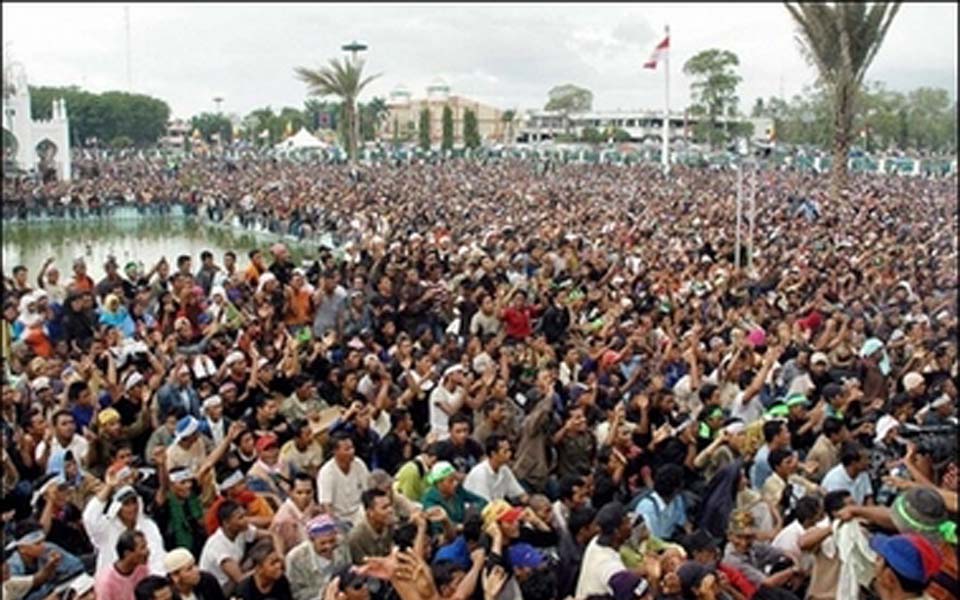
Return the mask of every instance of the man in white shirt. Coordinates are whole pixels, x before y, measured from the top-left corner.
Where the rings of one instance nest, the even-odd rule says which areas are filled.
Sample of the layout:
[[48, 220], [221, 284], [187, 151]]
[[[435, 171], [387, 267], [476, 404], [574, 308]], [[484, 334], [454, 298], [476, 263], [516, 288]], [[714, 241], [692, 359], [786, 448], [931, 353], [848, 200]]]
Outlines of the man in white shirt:
[[446, 439], [449, 435], [448, 422], [449, 417], [459, 411], [463, 404], [465, 395], [463, 373], [463, 368], [459, 363], [450, 367], [444, 372], [440, 385], [436, 386], [429, 396], [429, 410], [430, 432], [435, 434], [438, 441]]
[[238, 584], [250, 573], [243, 573], [240, 565], [247, 548], [259, 537], [265, 537], [271, 534], [256, 528], [247, 522], [246, 511], [241, 505], [231, 500], [226, 500], [218, 507], [217, 514], [221, 525], [206, 541], [202, 550], [199, 565], [200, 569], [213, 575], [222, 588], [229, 589]]
[[613, 594], [611, 581], [616, 574], [627, 570], [619, 554], [619, 548], [629, 537], [631, 530], [631, 523], [625, 508], [619, 502], [612, 502], [603, 506], [597, 513], [596, 521], [601, 532], [589, 542], [583, 556], [579, 579], [577, 583], [575, 597], [584, 598], [594, 595], [608, 596]]
[[840, 463], [827, 472], [820, 483], [826, 492], [841, 490], [849, 491], [856, 502], [861, 505], [873, 503], [873, 490], [868, 471], [870, 464], [869, 456], [860, 445], [854, 442], [846, 442], [841, 446], [840, 455]]
[[66, 409], [59, 409], [52, 415], [53, 435], [50, 440], [49, 452], [47, 452], [47, 440], [42, 440], [35, 448], [35, 460], [40, 461], [45, 456], [50, 457], [62, 450], [70, 450], [77, 459], [79, 464], [84, 464], [89, 445], [88, 439], [76, 433], [76, 422], [71, 412]]
[[491, 434], [485, 442], [485, 450], [487, 459], [477, 464], [470, 470], [463, 483], [463, 488], [489, 501], [502, 500], [509, 498], [520, 498], [522, 503], [526, 503], [527, 494], [517, 480], [511, 469], [507, 466], [512, 457], [512, 451], [510, 443], [504, 436], [497, 434]]
[[802, 534], [808, 529], [815, 526], [823, 514], [821, 502], [817, 496], [805, 496], [797, 500], [794, 510], [795, 519], [778, 533], [772, 542], [773, 547], [781, 550], [792, 558], [796, 564], [807, 569], [812, 569], [813, 559], [811, 555], [802, 551], [799, 544]]
[[369, 474], [367, 466], [359, 459], [355, 457], [355, 451], [352, 439], [345, 433], [337, 433], [332, 438], [333, 457], [322, 466], [317, 475], [317, 486], [321, 511], [332, 514], [339, 520], [354, 524], [358, 523], [363, 516], [361, 496], [366, 487]]

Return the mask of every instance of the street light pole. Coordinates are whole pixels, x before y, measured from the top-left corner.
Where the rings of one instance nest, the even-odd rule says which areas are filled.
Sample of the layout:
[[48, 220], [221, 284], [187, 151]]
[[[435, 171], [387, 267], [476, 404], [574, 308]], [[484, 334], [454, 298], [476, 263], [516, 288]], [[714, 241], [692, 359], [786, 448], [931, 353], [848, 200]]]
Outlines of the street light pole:
[[[355, 146], [353, 160], [355, 164], [357, 159], [360, 134], [359, 125], [359, 98], [354, 98], [353, 124], [352, 122], [354, 144]], [[357, 66], [359, 53], [368, 49], [368, 46], [355, 40], [350, 43], [342, 46], [342, 50], [346, 51], [351, 53], [351, 60], [354, 66]]]

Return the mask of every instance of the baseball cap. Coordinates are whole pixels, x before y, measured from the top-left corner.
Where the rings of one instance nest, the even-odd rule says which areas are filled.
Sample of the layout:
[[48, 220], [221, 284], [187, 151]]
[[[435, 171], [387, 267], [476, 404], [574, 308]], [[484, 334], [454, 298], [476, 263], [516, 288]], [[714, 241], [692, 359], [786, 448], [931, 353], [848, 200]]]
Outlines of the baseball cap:
[[816, 352], [811, 356], [810, 361], [810, 365], [817, 364], [825, 364], [829, 365], [829, 358], [825, 353], [821, 352]]
[[452, 563], [465, 569], [469, 568], [471, 563], [468, 549], [466, 541], [463, 536], [458, 536], [455, 541], [439, 548], [434, 556], [433, 564], [444, 562]]
[[612, 576], [609, 581], [609, 585], [611, 589], [614, 600], [632, 600], [643, 597], [650, 591], [649, 583], [643, 578], [630, 571], [620, 571]]
[[262, 452], [272, 447], [277, 446], [279, 442], [278, 438], [275, 434], [269, 433], [259, 437], [256, 441], [256, 449], [258, 452]]
[[878, 554], [883, 557], [888, 566], [903, 578], [919, 583], [925, 583], [940, 570], [942, 563], [942, 557], [933, 545], [923, 537], [915, 534], [903, 534], [892, 536], [876, 534], [870, 538], [870, 547]]
[[483, 510], [481, 514], [485, 524], [492, 522], [509, 523], [516, 522], [523, 513], [524, 509], [521, 507], [515, 507], [503, 500], [494, 500], [487, 505]]
[[508, 550], [508, 554], [511, 565], [515, 568], [529, 568], [536, 569], [543, 565], [545, 561], [543, 555], [531, 545], [526, 543], [511, 544]]

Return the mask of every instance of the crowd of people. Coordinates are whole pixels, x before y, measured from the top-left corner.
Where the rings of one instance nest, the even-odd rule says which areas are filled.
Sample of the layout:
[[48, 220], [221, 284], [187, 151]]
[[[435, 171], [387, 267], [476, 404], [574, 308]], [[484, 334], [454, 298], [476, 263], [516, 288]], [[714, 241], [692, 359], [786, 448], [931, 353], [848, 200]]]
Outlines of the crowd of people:
[[49, 206], [87, 210], [115, 200], [162, 214], [161, 206], [186, 203], [202, 218], [265, 221], [283, 231], [326, 232], [334, 242], [298, 265], [283, 244], [190, 256], [176, 251], [153, 265], [107, 259], [100, 277], [82, 257], [51, 257], [36, 274], [20, 264], [3, 276], [2, 497], [4, 598], [97, 600], [387, 600], [602, 600], [900, 600], [957, 598], [957, 179], [852, 178], [841, 198], [829, 198], [826, 178], [784, 171], [758, 174], [755, 224], [744, 224], [741, 256], [735, 256], [735, 173], [677, 168], [668, 176], [646, 166], [558, 165], [544, 171], [521, 161], [360, 166], [196, 159], [178, 164], [132, 159], [99, 163], [72, 182], [4, 181], [4, 216]]

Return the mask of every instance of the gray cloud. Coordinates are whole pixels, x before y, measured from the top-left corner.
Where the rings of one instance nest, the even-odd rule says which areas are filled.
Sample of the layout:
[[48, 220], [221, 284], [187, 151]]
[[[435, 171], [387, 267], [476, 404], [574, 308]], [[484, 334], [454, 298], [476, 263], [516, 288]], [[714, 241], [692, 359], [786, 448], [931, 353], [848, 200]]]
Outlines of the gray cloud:
[[[714, 47], [734, 50], [741, 59], [741, 108], [749, 107], [756, 96], [791, 95], [814, 80], [814, 72], [797, 51], [792, 23], [780, 4], [496, 4], [488, 5], [132, 4], [134, 88], [168, 100], [176, 116], [187, 116], [213, 108], [212, 97], [222, 94], [226, 111], [244, 114], [259, 106], [301, 106], [306, 88], [292, 76], [296, 65], [316, 66], [341, 53], [340, 45], [355, 38], [369, 43], [368, 68], [384, 75], [369, 88], [369, 95], [386, 95], [395, 85], [404, 84], [418, 97], [435, 77], [444, 77], [457, 93], [505, 107], [541, 107], [551, 86], [571, 82], [592, 89], [598, 108], [660, 108], [663, 104], [663, 74], [640, 68], [661, 37], [664, 23], [671, 23], [671, 104], [677, 108], [687, 103], [689, 82], [681, 73], [682, 63], [699, 50]], [[102, 4], [38, 5], [3, 3], [3, 35], [35, 84], [77, 84], [96, 91], [125, 88], [123, 6]], [[931, 84], [956, 91], [956, 4], [907, 4], [902, 8], [867, 78], [885, 80], [893, 90]]]

